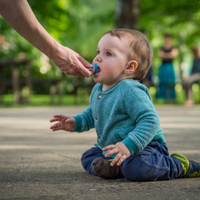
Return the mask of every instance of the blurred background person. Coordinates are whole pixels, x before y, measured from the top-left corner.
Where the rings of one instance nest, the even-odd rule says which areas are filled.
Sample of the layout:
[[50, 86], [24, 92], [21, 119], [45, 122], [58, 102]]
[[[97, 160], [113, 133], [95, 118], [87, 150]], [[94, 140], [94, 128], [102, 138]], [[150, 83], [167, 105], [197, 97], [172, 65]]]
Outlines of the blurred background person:
[[[172, 37], [170, 34], [166, 33], [164, 36], [164, 46], [159, 50], [158, 54], [161, 59], [162, 59], [162, 63], [159, 68], [158, 74], [159, 84], [156, 96], [157, 99], [165, 99], [166, 101], [168, 100], [167, 97], [175, 101], [176, 96], [175, 93], [175, 82], [176, 80], [173, 62], [173, 59], [178, 56], [178, 49], [173, 46], [172, 43]], [[168, 97], [167, 95], [168, 92]]]
[[185, 91], [186, 99], [185, 104], [188, 105], [192, 105], [193, 103], [192, 92], [191, 87], [193, 83], [197, 83], [200, 82], [200, 62], [199, 51], [198, 46], [197, 48], [196, 46], [191, 48], [194, 59], [193, 58], [193, 63], [191, 72], [190, 76], [184, 79], [183, 78], [182, 84]]

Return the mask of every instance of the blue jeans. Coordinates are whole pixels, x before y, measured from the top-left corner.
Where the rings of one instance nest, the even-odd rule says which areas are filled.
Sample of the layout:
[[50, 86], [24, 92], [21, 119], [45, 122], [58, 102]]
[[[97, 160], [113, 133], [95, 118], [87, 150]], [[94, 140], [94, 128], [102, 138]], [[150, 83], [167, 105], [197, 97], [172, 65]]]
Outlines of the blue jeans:
[[[182, 167], [181, 163], [177, 158], [169, 156], [168, 149], [165, 142], [162, 144], [158, 142], [154, 141], [149, 143], [149, 145], [142, 151], [134, 154], [124, 160], [122, 170], [123, 174], [125, 178], [131, 181], [143, 181], [164, 180], [168, 180], [180, 177], [182, 173]], [[93, 161], [100, 157], [108, 160], [111, 158], [105, 158], [103, 154], [101, 149], [97, 147], [93, 147], [85, 152], [82, 156], [81, 160], [83, 168], [90, 174], [95, 175], [92, 169]]]

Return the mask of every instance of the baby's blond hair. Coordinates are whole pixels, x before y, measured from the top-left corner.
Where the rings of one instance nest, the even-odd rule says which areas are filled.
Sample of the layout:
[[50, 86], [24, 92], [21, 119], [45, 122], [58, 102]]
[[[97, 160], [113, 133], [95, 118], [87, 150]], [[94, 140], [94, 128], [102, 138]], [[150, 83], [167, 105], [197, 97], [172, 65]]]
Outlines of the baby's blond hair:
[[133, 79], [138, 80], [139, 80], [143, 79], [146, 75], [151, 65], [153, 54], [152, 48], [151, 47], [147, 39], [144, 35], [144, 34], [138, 31], [131, 29], [114, 29], [109, 31], [108, 31], [103, 35], [110, 34], [111, 36], [115, 36], [119, 38], [119, 39], [123, 38], [127, 39], [128, 43], [129, 43], [130, 49], [128, 57], [128, 61], [132, 60], [136, 60], [138, 64], [138, 66], [134, 73], [133, 74]]

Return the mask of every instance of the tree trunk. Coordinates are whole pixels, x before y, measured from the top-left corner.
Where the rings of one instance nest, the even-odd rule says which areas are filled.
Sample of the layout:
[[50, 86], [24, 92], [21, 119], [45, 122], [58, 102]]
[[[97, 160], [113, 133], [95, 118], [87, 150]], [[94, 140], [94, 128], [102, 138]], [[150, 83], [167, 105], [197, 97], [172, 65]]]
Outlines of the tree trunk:
[[13, 68], [12, 73], [12, 82], [13, 86], [14, 102], [15, 104], [19, 104], [20, 100], [19, 99], [19, 71], [16, 65], [13, 63], [12, 68]]
[[28, 105], [30, 103], [31, 95], [31, 88], [32, 90], [31, 85], [31, 67], [30, 62], [27, 62], [26, 66], [27, 74], [28, 72], [26, 79], [26, 85], [28, 89], [28, 93], [27, 97], [26, 102]]
[[140, 0], [117, 0], [116, 13], [116, 27], [119, 28], [127, 28], [139, 30], [140, 28]]

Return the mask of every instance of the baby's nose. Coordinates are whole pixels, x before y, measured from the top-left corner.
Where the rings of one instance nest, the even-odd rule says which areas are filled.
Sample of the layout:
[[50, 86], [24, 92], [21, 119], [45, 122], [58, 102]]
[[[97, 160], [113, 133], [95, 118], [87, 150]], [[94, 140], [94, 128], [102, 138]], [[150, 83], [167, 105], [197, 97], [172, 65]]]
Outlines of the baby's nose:
[[97, 55], [94, 60], [100, 62], [101, 62], [102, 59], [100, 55]]

